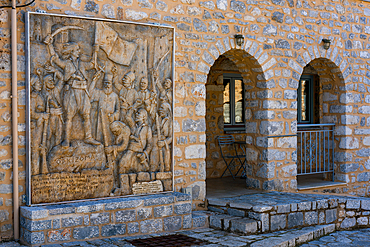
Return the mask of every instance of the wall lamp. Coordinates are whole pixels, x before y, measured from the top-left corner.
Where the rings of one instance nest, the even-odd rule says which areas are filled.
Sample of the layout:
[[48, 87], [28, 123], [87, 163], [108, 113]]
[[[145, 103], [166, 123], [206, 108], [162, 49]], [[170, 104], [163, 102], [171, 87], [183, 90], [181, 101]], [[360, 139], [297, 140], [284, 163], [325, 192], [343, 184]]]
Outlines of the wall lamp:
[[238, 34], [234, 35], [234, 36], [236, 43], [238, 46], [242, 46], [244, 42], [244, 36], [240, 34]]
[[326, 51], [327, 50], [330, 48], [331, 40], [327, 39], [322, 39], [323, 43], [324, 43], [323, 47]]

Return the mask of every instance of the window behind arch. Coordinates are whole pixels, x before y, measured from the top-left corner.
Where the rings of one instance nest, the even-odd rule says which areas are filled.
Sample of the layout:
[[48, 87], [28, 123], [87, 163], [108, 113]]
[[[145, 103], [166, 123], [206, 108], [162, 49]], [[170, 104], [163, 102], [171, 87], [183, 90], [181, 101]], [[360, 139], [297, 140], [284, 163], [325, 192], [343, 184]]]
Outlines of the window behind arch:
[[319, 106], [320, 108], [319, 97], [319, 90], [318, 79], [316, 75], [312, 74], [305, 74], [300, 77], [297, 93], [298, 100], [297, 98], [298, 107], [297, 105], [298, 117], [297, 115], [298, 124], [315, 124], [320, 122], [320, 111]]
[[224, 74], [223, 77], [224, 92], [223, 93], [223, 102], [224, 124], [224, 130], [245, 130], [244, 103], [244, 85], [242, 77], [238, 74]]
[[306, 124], [313, 123], [313, 77], [309, 75], [305, 75], [300, 78], [298, 90], [298, 123], [304, 123]]

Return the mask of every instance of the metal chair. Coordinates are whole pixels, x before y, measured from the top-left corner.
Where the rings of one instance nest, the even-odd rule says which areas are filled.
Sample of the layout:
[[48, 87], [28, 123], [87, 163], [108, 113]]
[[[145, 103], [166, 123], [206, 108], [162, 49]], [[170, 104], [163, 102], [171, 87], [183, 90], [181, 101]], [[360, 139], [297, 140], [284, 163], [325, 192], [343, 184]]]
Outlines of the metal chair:
[[[226, 169], [221, 176], [221, 179], [228, 169], [230, 173], [232, 176], [234, 180], [236, 176], [237, 176], [241, 169], [243, 169], [245, 175], [246, 173], [247, 175], [245, 166], [246, 162], [246, 156], [245, 152], [243, 148], [241, 148], [243, 154], [239, 154], [237, 150], [236, 144], [233, 136], [231, 135], [226, 135], [224, 136], [219, 136], [218, 139], [218, 143], [220, 147], [220, 149], [221, 155], [226, 165]], [[234, 160], [238, 160], [240, 164], [240, 168], [238, 170], [235, 174], [233, 174], [230, 168], [230, 167], [234, 161]], [[229, 154], [224, 154], [224, 150], [223, 149], [227, 147], [228, 148]], [[230, 160], [229, 162], [226, 160]]]

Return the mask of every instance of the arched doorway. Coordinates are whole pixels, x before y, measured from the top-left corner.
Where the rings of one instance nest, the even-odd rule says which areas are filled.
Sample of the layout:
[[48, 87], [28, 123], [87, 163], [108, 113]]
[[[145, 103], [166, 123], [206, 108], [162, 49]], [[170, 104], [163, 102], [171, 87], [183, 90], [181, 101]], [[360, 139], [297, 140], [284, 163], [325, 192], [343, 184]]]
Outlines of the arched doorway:
[[304, 67], [299, 83], [297, 92], [297, 173], [298, 189], [304, 189], [322, 186], [334, 186], [338, 183], [331, 183], [337, 180], [342, 181], [338, 161], [336, 157], [342, 152], [340, 149], [345, 147], [348, 143], [343, 143], [342, 138], [338, 139], [339, 136], [346, 134], [347, 115], [352, 112], [352, 105], [356, 100], [345, 85], [341, 71], [333, 62], [325, 58], [316, 58]]
[[[243, 50], [236, 49], [232, 49], [222, 55], [215, 61], [208, 74], [206, 88], [206, 136], [207, 140], [206, 145], [207, 159], [206, 157], [207, 191], [207, 197], [213, 194], [209, 189], [213, 185], [229, 187], [235, 192], [235, 186], [244, 188], [249, 187], [256, 188], [260, 188], [260, 180], [265, 178], [266, 174], [261, 174], [259, 165], [261, 154], [266, 146], [260, 134], [260, 122], [269, 119], [269, 112], [262, 110], [263, 100], [267, 98], [271, 92], [262, 85], [266, 85], [266, 81], [262, 69], [257, 60]], [[244, 143], [242, 145], [237, 144], [238, 152], [244, 151], [246, 162], [245, 166], [246, 174], [243, 174], [239, 162], [236, 158], [228, 170], [222, 155], [222, 151], [218, 142], [219, 136], [232, 136], [236, 142]], [[231, 178], [231, 173], [239, 178], [233, 179]]]

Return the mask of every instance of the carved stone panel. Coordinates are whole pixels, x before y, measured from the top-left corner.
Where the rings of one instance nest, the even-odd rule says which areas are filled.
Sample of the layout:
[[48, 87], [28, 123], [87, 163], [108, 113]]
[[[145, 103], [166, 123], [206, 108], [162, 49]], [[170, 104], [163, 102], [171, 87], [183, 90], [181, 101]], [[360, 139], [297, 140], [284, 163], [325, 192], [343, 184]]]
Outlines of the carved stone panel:
[[150, 25], [35, 13], [27, 13], [28, 44], [29, 126], [29, 154], [28, 161], [30, 184], [31, 203], [35, 204], [135, 194], [153, 193], [172, 190], [173, 114], [173, 28]]

